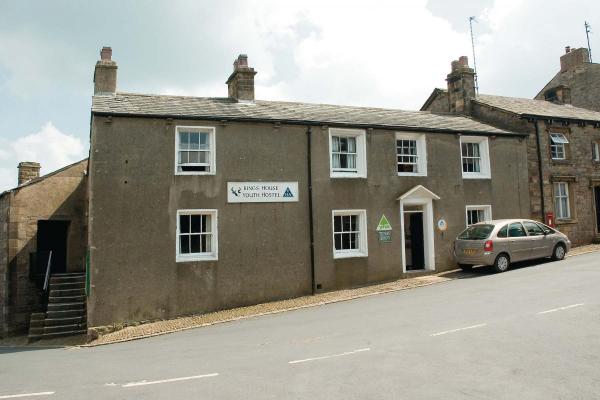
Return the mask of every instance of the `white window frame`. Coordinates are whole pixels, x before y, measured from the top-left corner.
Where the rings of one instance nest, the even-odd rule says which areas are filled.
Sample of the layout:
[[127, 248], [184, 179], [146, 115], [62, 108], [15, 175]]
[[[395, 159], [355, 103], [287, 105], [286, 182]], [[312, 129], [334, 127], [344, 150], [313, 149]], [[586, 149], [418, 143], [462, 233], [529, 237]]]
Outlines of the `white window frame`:
[[[218, 260], [218, 210], [214, 209], [183, 209], [177, 210], [176, 233], [176, 262], [207, 261], [214, 261]], [[180, 234], [180, 215], [211, 215], [211, 231], [212, 237], [211, 241], [212, 247], [212, 252], [183, 254], [180, 253], [180, 242], [179, 238]]]
[[[366, 130], [351, 129], [329, 128], [329, 152], [330, 174], [330, 178], [367, 178], [366, 144]], [[333, 151], [332, 138], [334, 136], [349, 137], [354, 137], [356, 140], [356, 171], [334, 171], [333, 164], [332, 149]]]
[[484, 221], [491, 221], [492, 219], [492, 209], [491, 205], [467, 205], [465, 208], [465, 219], [466, 227], [470, 227], [469, 223], [468, 212], [477, 210], [478, 211], [483, 211], [484, 213]]
[[[366, 210], [332, 210], [332, 216], [331, 223], [333, 259], [336, 259], [358, 257], [368, 257], [367, 230], [367, 221]], [[335, 245], [335, 223], [334, 221], [336, 216], [347, 216], [350, 215], [354, 215], [358, 216], [359, 240], [359, 245], [357, 250], [336, 250]]]
[[[554, 193], [553, 194], [554, 199], [555, 219], [560, 220], [566, 220], [571, 219], [571, 210], [569, 186], [569, 182], [554, 182], [553, 189]], [[562, 199], [566, 199], [566, 216], [563, 212], [560, 200]], [[560, 185], [564, 185], [565, 191], [565, 195], [560, 195], [559, 192]]]
[[[463, 179], [490, 179], [491, 175], [489, 149], [489, 140], [487, 137], [471, 136], [461, 136], [460, 139], [459, 151], [460, 157], [460, 167]], [[479, 144], [480, 166], [480, 172], [465, 172], [463, 169], [462, 143], [475, 143]]]
[[[175, 168], [175, 175], [216, 175], [216, 152], [215, 127], [203, 126], [175, 126], [175, 156], [174, 160]], [[179, 154], [179, 136], [180, 131], [186, 131], [202, 133], [209, 133], [209, 171], [178, 171], [179, 163], [178, 164]]]
[[[395, 137], [396, 159], [396, 170], [398, 176], [427, 176], [427, 161], [426, 138], [426, 134], [406, 132], [396, 132]], [[398, 160], [399, 153], [398, 155], [397, 140], [412, 140], [416, 141], [417, 161], [416, 165], [417, 169], [417, 172], [398, 172], [398, 165], [402, 164]]]
[[[552, 160], [566, 160], [566, 144], [569, 144], [569, 142], [564, 134], [559, 132], [550, 132], [550, 153]], [[558, 154], [560, 148], [560, 153], [562, 153], [562, 157], [559, 156], [555, 157], [553, 153], [554, 153], [553, 149], [557, 149], [556, 153]]]

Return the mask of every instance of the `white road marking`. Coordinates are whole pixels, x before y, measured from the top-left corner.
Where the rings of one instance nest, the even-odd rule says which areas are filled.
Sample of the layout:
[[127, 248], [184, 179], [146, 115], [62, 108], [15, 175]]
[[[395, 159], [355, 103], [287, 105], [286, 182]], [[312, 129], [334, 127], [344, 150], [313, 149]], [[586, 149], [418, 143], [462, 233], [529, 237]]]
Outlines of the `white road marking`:
[[28, 393], [22, 394], [8, 395], [0, 396], [0, 399], [6, 399], [21, 398], [37, 396], [43, 396], [52, 395], [56, 392], [39, 392], [35, 393]]
[[140, 386], [147, 385], [176, 382], [189, 380], [205, 378], [218, 376], [218, 373], [211, 373], [213, 374], [198, 375], [194, 376], [174, 378], [162, 380], [150, 381], [131, 382], [126, 384], [122, 385], [123, 388]]
[[479, 324], [466, 327], [449, 330], [436, 333], [432, 334], [430, 334], [431, 337], [443, 335], [460, 331], [478, 328], [485, 326], [487, 325], [484, 322], [483, 324]]
[[332, 355], [316, 357], [312, 358], [303, 359], [299, 360], [289, 361], [288, 364], [294, 364], [306, 362], [311, 361], [326, 359], [333, 358], [350, 355], [362, 352], [370, 351], [370, 348], [362, 348], [364, 349], [359, 349], [342, 353]]
[[568, 309], [582, 306], [585, 304], [583, 303], [577, 303], [579, 304], [575, 304], [567, 306], [557, 308], [544, 311], [538, 312], [539, 315], [543, 314], [550, 313], [554, 312]]

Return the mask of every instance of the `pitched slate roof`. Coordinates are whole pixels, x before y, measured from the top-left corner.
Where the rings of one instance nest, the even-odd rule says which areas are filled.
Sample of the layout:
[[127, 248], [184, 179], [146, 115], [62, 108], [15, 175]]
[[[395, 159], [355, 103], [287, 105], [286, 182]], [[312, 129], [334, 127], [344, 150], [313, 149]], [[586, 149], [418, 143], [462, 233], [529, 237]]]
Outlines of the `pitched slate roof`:
[[528, 115], [554, 118], [561, 119], [570, 119], [592, 121], [600, 121], [600, 112], [593, 111], [568, 105], [561, 105], [542, 100], [534, 100], [530, 99], [489, 95], [480, 94], [472, 101], [500, 109], [522, 116]]
[[287, 123], [311, 123], [339, 125], [398, 128], [490, 134], [517, 134], [488, 125], [463, 116], [416, 111], [318, 104], [258, 100], [252, 103], [237, 102], [228, 98], [209, 98], [161, 95], [148, 95], [125, 93], [118, 93], [114, 95], [97, 95], [93, 97], [92, 113], [103, 115], [155, 116], [160, 117], [206, 119], [218, 120], [269, 121]]

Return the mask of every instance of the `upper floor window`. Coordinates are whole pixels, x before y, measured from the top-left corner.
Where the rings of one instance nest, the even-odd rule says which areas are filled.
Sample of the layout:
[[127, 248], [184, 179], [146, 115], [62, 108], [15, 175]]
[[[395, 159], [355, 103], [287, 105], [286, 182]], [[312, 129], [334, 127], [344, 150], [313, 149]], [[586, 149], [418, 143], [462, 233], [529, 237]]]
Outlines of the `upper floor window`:
[[361, 178], [366, 177], [366, 135], [364, 130], [341, 129], [330, 129], [330, 177]]
[[366, 218], [366, 210], [335, 210], [332, 212], [333, 218], [333, 228], [334, 258], [361, 257], [367, 257]]
[[176, 129], [176, 138], [175, 142], [176, 154], [176, 169], [175, 173], [179, 175], [190, 175], [215, 174], [215, 129], [211, 127], [192, 127], [178, 126]]
[[599, 161], [600, 163], [600, 140], [598, 141], [596, 141], [592, 142], [592, 157], [593, 161]]
[[176, 261], [190, 261], [213, 260], [217, 260], [217, 210], [178, 210], [177, 215], [177, 253]]
[[462, 174], [463, 178], [490, 178], [490, 171], [488, 139], [484, 137], [461, 137], [461, 152]]
[[491, 205], [467, 205], [466, 208], [466, 221], [467, 227], [473, 224], [485, 221], [490, 221], [492, 218]]
[[550, 142], [551, 156], [552, 160], [566, 160], [566, 144], [570, 143], [566, 138], [564, 134], [560, 133], [550, 133], [550, 137], [551, 143]]
[[399, 176], [427, 176], [427, 161], [425, 135], [421, 134], [407, 133], [396, 133], [397, 172]]
[[555, 214], [555, 219], [567, 219], [571, 218], [570, 206], [569, 195], [569, 188], [568, 183], [564, 182], [555, 182], [554, 185]]

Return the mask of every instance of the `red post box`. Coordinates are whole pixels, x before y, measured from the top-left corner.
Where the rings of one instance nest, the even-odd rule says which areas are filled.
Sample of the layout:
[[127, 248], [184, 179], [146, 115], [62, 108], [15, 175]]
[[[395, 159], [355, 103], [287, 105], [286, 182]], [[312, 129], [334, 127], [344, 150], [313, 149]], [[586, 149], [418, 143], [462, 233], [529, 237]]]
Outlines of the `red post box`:
[[555, 221], [553, 212], [547, 212], [545, 215], [545, 224], [549, 226], [554, 228], [555, 226]]

